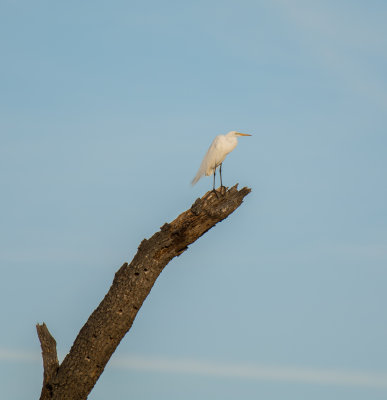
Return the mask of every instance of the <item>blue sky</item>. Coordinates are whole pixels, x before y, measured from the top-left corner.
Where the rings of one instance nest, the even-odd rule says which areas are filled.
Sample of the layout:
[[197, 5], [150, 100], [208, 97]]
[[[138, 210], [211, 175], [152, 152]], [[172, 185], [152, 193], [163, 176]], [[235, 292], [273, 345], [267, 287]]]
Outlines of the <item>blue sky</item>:
[[0, 286], [3, 327], [0, 333], [0, 383], [6, 399], [37, 398], [41, 390], [42, 370], [35, 324], [44, 320], [55, 337], [62, 358], [84, 322], [103, 297], [121, 263], [131, 260], [141, 240], [175, 217], [211, 188], [211, 178], [202, 179], [193, 189], [189, 184], [214, 136], [234, 129], [254, 136], [242, 139], [222, 167], [225, 185], [237, 184], [253, 188], [240, 209], [167, 266], [89, 398], [93, 400], [133, 397], [137, 399], [301, 399], [385, 399], [387, 392], [387, 319], [386, 315], [387, 253], [386, 119], [387, 97], [387, 3], [380, 1], [229, 1], [193, 2], [119, 1], [69, 2], [3, 0], [0, 4], [0, 162], [1, 202], [0, 257], [3, 275]]

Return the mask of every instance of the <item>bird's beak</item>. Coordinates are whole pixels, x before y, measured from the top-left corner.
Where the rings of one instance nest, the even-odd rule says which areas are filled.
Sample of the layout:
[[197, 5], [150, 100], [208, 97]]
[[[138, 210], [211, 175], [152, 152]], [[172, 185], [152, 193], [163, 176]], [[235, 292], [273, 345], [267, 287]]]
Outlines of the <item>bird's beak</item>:
[[237, 132], [237, 135], [240, 136], [253, 136], [249, 134], [245, 134], [243, 133]]

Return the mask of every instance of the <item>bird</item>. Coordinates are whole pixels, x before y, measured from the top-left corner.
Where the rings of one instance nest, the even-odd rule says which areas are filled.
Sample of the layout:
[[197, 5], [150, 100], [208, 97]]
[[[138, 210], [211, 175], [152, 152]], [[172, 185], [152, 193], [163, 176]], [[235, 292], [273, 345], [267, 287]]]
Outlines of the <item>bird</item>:
[[214, 176], [213, 181], [213, 191], [217, 193], [215, 189], [215, 180], [216, 170], [219, 166], [221, 188], [223, 187], [222, 180], [222, 164], [225, 158], [230, 152], [234, 150], [237, 145], [238, 141], [238, 136], [251, 136], [253, 135], [241, 133], [236, 131], [231, 131], [224, 135], [220, 135], [216, 136], [209, 148], [203, 159], [198, 171], [191, 183], [193, 186], [200, 180], [203, 175], [209, 176], [212, 175]]

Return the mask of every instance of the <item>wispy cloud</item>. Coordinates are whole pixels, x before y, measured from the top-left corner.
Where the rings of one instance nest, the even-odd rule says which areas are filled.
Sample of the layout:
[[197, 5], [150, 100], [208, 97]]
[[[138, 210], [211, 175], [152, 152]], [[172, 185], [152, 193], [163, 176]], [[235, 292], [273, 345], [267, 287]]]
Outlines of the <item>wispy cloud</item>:
[[17, 362], [25, 363], [28, 362], [35, 362], [40, 360], [40, 356], [38, 352], [32, 352], [21, 350], [8, 349], [0, 348], [0, 361]]
[[[110, 367], [137, 371], [176, 374], [210, 376], [231, 379], [243, 379], [260, 381], [287, 382], [327, 385], [336, 385], [356, 387], [387, 388], [387, 372], [352, 371], [332, 369], [304, 368], [289, 366], [274, 366], [251, 364], [227, 363], [220, 363], [202, 360], [196, 360], [183, 358], [151, 357], [130, 355], [126, 356], [114, 356], [110, 363]], [[0, 349], [0, 362], [27, 363], [41, 363], [40, 353], [18, 350]]]
[[219, 377], [224, 378], [244, 379], [264, 381], [308, 383], [315, 384], [353, 386], [364, 386], [378, 388], [387, 388], [387, 372], [379, 373], [325, 369], [273, 366], [250, 364], [218, 363], [186, 359], [159, 358], [136, 356], [119, 356], [113, 360], [111, 365], [118, 368], [166, 373], [181, 374], [188, 374]]

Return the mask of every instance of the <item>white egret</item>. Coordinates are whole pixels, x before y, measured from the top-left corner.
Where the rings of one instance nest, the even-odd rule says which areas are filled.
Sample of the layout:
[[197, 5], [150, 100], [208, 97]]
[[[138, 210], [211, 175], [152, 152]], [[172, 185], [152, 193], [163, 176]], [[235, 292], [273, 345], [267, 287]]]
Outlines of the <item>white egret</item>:
[[242, 133], [235, 131], [231, 131], [225, 135], [220, 135], [216, 136], [205, 155], [198, 171], [196, 175], [192, 181], [192, 185], [196, 184], [200, 178], [204, 175], [209, 176], [213, 174], [214, 175], [213, 184], [213, 191], [215, 191], [215, 180], [216, 170], [219, 166], [221, 188], [223, 187], [222, 182], [222, 164], [225, 158], [237, 145], [238, 141], [237, 136], [251, 136], [251, 135]]

